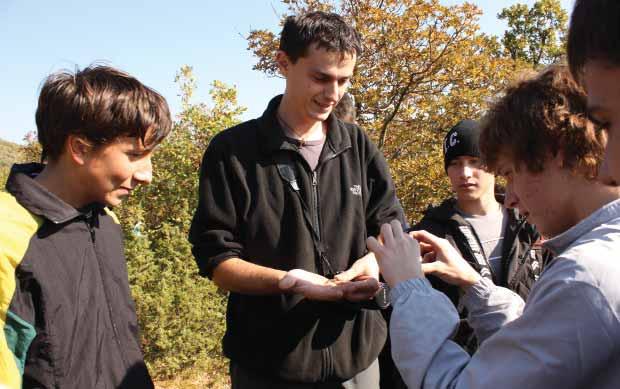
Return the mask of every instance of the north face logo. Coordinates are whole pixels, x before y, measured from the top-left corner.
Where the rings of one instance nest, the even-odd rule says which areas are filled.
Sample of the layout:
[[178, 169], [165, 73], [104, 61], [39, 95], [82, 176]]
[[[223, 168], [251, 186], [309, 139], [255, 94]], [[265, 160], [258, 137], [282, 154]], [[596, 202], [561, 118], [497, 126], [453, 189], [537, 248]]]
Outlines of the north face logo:
[[361, 185], [353, 185], [350, 189], [351, 193], [356, 196], [361, 196], [362, 194]]

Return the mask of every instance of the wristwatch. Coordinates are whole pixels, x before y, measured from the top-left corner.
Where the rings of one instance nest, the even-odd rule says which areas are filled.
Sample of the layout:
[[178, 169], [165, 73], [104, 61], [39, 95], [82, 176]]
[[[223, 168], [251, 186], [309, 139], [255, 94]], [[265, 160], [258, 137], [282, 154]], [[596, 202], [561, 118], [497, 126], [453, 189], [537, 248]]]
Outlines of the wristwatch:
[[374, 298], [374, 301], [376, 304], [380, 309], [385, 309], [389, 307], [391, 303], [390, 293], [390, 289], [387, 283], [380, 282], [380, 288], [378, 292], [376, 294]]

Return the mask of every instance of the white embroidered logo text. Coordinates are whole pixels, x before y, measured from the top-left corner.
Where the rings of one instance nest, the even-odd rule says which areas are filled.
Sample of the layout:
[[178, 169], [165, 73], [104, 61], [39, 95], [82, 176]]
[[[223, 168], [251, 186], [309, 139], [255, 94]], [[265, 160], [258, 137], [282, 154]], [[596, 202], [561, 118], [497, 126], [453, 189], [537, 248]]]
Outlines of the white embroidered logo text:
[[361, 196], [362, 194], [361, 185], [353, 185], [350, 189], [351, 193], [356, 196]]

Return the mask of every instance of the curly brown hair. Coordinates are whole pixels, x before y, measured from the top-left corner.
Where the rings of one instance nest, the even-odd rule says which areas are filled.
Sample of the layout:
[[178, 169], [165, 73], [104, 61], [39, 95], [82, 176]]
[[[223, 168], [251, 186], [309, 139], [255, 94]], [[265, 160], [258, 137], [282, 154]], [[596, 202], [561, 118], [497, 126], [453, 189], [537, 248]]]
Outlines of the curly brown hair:
[[488, 169], [496, 172], [498, 158], [502, 154], [511, 159], [517, 168], [525, 167], [531, 173], [540, 173], [544, 168], [545, 162], [561, 153], [564, 167], [589, 179], [596, 177], [603, 153], [606, 139], [605, 134], [588, 119], [586, 93], [573, 79], [566, 65], [552, 65], [533, 77], [520, 81], [508, 88], [499, 100], [494, 103], [483, 119], [480, 141], [481, 152]]

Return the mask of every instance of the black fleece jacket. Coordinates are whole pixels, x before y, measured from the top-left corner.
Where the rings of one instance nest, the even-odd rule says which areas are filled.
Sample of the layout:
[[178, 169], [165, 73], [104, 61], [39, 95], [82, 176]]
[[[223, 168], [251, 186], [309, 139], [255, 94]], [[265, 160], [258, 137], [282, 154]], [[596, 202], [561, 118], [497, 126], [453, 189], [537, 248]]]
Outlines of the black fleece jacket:
[[21, 374], [22, 388], [77, 388], [153, 389], [153, 385], [141, 352], [136, 313], [129, 286], [121, 227], [113, 213], [99, 204], [92, 204], [80, 210], [75, 209], [51, 193], [33, 179], [44, 167], [39, 164], [14, 165], [6, 185], [7, 193], [0, 193], [0, 269], [14, 269], [13, 274], [5, 273], [0, 284], [0, 313], [8, 319], [3, 323], [8, 345], [0, 349], [4, 361], [13, 358], [21, 370], [14, 369], [15, 374]]
[[[263, 116], [223, 131], [212, 140], [204, 156], [200, 177], [199, 202], [190, 231], [190, 240], [201, 274], [211, 277], [215, 266], [232, 257], [238, 257], [256, 264], [287, 271], [298, 268], [324, 275], [345, 270], [367, 252], [365, 241], [368, 235], [378, 235], [381, 224], [402, 217], [386, 162], [380, 152], [359, 127], [339, 121], [332, 114], [328, 119], [327, 139], [316, 169], [313, 173], [295, 147], [286, 141], [275, 114], [282, 97], [278, 96], [271, 101]], [[311, 301], [292, 295], [253, 296], [230, 292], [227, 311], [227, 327], [223, 342], [225, 355], [247, 369], [293, 381], [306, 382], [345, 381], [368, 367], [377, 357], [386, 340], [386, 324], [379, 311], [363, 309], [357, 305]], [[299, 190], [298, 194], [282, 177], [276, 163], [284, 155], [293, 164]], [[315, 245], [309, 219], [317, 228], [320, 239]]]
[[[504, 231], [504, 239], [502, 245], [502, 254], [503, 278], [500, 279], [490, 271], [489, 266], [482, 265], [486, 260], [476, 233], [473, 228], [457, 211], [455, 199], [451, 198], [436, 207], [429, 207], [421, 221], [412, 228], [412, 230], [425, 230], [450, 241], [461, 253], [466, 260], [479, 272], [485, 267], [489, 270], [481, 272], [488, 275], [496, 285], [506, 287], [516, 292], [525, 300], [533, 284], [540, 274], [545, 261], [540, 242], [541, 237], [537, 230], [513, 209], [508, 209], [509, 220]], [[454, 303], [458, 305], [459, 295], [458, 288], [447, 284], [432, 276], [428, 278], [435, 288], [440, 290], [447, 294]], [[501, 197], [497, 200], [503, 202]]]

